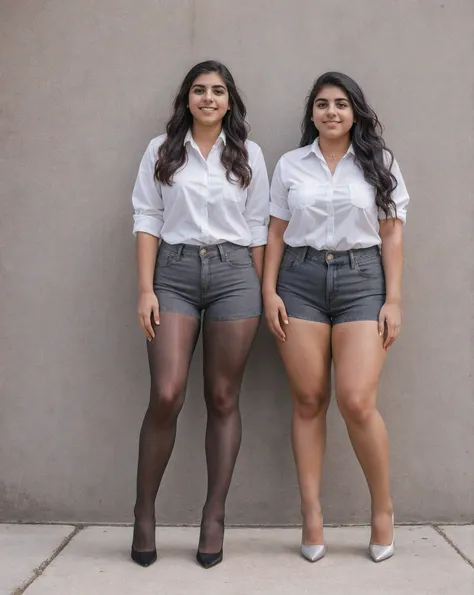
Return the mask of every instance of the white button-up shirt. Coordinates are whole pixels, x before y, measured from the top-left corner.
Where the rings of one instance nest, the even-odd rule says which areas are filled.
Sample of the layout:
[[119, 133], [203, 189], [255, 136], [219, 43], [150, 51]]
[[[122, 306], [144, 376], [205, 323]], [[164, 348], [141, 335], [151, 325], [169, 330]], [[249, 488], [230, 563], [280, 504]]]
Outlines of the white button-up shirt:
[[222, 130], [206, 161], [203, 157], [189, 130], [185, 140], [187, 163], [174, 174], [171, 187], [154, 181], [154, 172], [158, 149], [167, 136], [163, 134], [151, 141], [142, 159], [133, 192], [134, 223], [133, 232], [145, 232], [161, 238], [170, 244], [212, 245], [227, 241], [240, 245], [253, 247], [266, 244], [269, 215], [269, 185], [267, 172], [262, 152], [259, 146], [250, 140], [246, 142], [252, 174], [252, 180], [248, 188], [242, 189], [239, 184], [229, 182], [226, 177], [226, 171], [221, 162], [221, 152], [227, 138]]
[[[275, 217], [289, 222], [284, 235], [284, 242], [291, 246], [310, 246], [319, 250], [346, 250], [370, 247], [382, 244], [379, 232], [379, 219], [384, 219], [386, 215], [375, 205], [375, 188], [365, 181], [361, 168], [356, 164], [354, 151], [352, 146], [338, 164], [333, 176], [330, 171], [316, 139], [313, 144], [288, 152], [281, 157], [276, 167], [272, 180], [270, 214]], [[397, 218], [406, 223], [406, 210], [409, 198], [398, 164], [394, 161], [390, 172], [396, 177], [398, 184], [392, 195], [397, 208]]]

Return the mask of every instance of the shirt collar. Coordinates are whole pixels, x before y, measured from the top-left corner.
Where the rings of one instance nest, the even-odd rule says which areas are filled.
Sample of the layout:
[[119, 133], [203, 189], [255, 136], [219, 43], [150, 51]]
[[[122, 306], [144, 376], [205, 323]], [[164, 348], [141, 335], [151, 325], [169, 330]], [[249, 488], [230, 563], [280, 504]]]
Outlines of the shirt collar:
[[[184, 144], [190, 143], [193, 148], [198, 149], [198, 147], [192, 135], [192, 133], [191, 129], [188, 129], [187, 133], [184, 140]], [[224, 145], [226, 145], [226, 136], [224, 130], [222, 129], [216, 141], [216, 145], [219, 141], [220, 142]]]
[[[317, 137], [312, 144], [307, 146], [307, 151], [303, 157], [306, 157], [312, 153], [313, 153], [321, 160], [325, 162], [325, 159], [320, 148], [319, 143], [319, 137]], [[351, 143], [346, 153], [343, 158], [350, 154], [355, 156], [355, 152], [352, 143]]]

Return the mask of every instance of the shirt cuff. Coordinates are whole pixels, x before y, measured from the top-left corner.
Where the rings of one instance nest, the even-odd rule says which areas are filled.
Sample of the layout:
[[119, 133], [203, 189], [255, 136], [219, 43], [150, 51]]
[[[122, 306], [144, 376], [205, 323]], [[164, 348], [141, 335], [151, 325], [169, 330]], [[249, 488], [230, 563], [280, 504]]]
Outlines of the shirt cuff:
[[268, 232], [268, 228], [265, 224], [264, 226], [255, 227], [250, 229], [251, 236], [251, 240], [250, 247], [256, 247], [264, 245], [267, 243]]
[[270, 215], [279, 219], [286, 221], [290, 221], [291, 217], [291, 211], [283, 208], [279, 207], [273, 203], [270, 203]]
[[392, 213], [392, 216], [387, 217], [385, 213], [380, 209], [379, 210], [378, 219], [380, 220], [395, 219], [395, 218], [401, 221], [404, 225], [406, 222], [406, 209], [397, 209], [396, 217], [395, 217], [395, 213]]
[[157, 218], [147, 215], [134, 215], [133, 219], [134, 219], [133, 233], [136, 237], [137, 232], [144, 232], [154, 236], [159, 237], [163, 226], [163, 221]]

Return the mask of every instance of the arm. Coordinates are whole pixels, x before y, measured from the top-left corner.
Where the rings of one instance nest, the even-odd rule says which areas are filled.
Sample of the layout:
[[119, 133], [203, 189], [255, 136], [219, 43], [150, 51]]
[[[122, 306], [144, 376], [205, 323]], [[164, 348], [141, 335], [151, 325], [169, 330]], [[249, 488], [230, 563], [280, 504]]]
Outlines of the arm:
[[257, 146], [254, 158], [250, 164], [252, 169], [252, 179], [248, 189], [245, 210], [243, 214], [245, 220], [249, 228], [251, 236], [251, 240], [250, 247], [252, 251], [252, 256], [256, 271], [260, 281], [262, 283], [263, 266], [265, 247], [267, 241], [269, 212], [269, 189], [268, 176], [264, 159], [261, 149]]
[[261, 285], [262, 284], [263, 272], [264, 262], [265, 250], [265, 246], [258, 246], [251, 248], [252, 254], [252, 259]]
[[158, 301], [153, 289], [153, 281], [156, 259], [158, 248], [158, 238], [145, 232], [137, 232], [136, 247], [138, 278], [138, 313], [139, 325], [146, 338], [151, 341], [155, 335], [151, 319], [152, 313], [155, 324], [159, 326], [159, 306]]
[[138, 280], [138, 315], [140, 327], [146, 338], [151, 341], [155, 335], [151, 319], [152, 313], [155, 324], [159, 324], [159, 304], [153, 289], [153, 279], [158, 248], [158, 240], [163, 224], [163, 202], [159, 186], [154, 181], [155, 156], [151, 142], [142, 159], [132, 195], [132, 200], [134, 212], [134, 226], [133, 231], [136, 236], [136, 245]]
[[270, 331], [281, 341], [285, 341], [286, 337], [281, 324], [285, 325], [289, 323], [284, 303], [278, 295], [276, 289], [280, 265], [285, 247], [283, 236], [291, 217], [291, 213], [288, 208], [287, 197], [288, 192], [283, 181], [281, 159], [276, 167], [272, 180], [270, 212], [271, 216], [266, 250], [262, 293], [264, 304], [266, 320]]
[[391, 172], [397, 180], [397, 186], [391, 194], [396, 206], [396, 212], [387, 218], [383, 212], [379, 210], [379, 232], [382, 242], [382, 262], [384, 270], [386, 285], [386, 301], [380, 313], [379, 320], [379, 333], [384, 339], [383, 347], [388, 350], [400, 333], [401, 317], [401, 291], [403, 260], [402, 228], [406, 220], [407, 207], [410, 199], [406, 186], [397, 161], [393, 160], [391, 164]]
[[397, 219], [387, 219], [380, 221], [379, 233], [382, 240], [382, 260], [385, 278], [386, 288], [386, 300], [379, 317], [379, 334], [384, 337], [384, 349], [388, 349], [399, 335], [401, 322], [401, 307], [400, 309], [403, 260], [402, 222]]

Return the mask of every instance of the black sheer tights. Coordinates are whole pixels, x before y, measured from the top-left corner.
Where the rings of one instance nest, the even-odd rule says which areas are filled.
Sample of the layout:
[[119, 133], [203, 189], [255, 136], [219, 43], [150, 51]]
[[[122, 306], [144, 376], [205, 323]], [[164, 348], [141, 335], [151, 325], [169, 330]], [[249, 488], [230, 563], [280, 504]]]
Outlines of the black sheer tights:
[[[208, 471], [208, 492], [203, 511], [199, 548], [202, 553], [215, 553], [222, 547], [225, 503], [240, 445], [241, 435], [241, 421], [238, 403], [240, 387], [246, 362], [258, 327], [259, 319], [254, 318], [232, 321], [215, 321], [203, 319], [204, 391], [208, 415], [206, 434], [206, 456]], [[200, 320], [185, 315], [163, 312], [160, 316], [160, 325], [155, 330], [157, 337], [147, 345], [151, 378], [150, 402], [142, 425], [140, 436], [133, 546], [138, 551], [149, 551], [155, 548], [155, 499], [175, 442], [177, 419], [184, 401], [190, 363], [200, 331]]]

